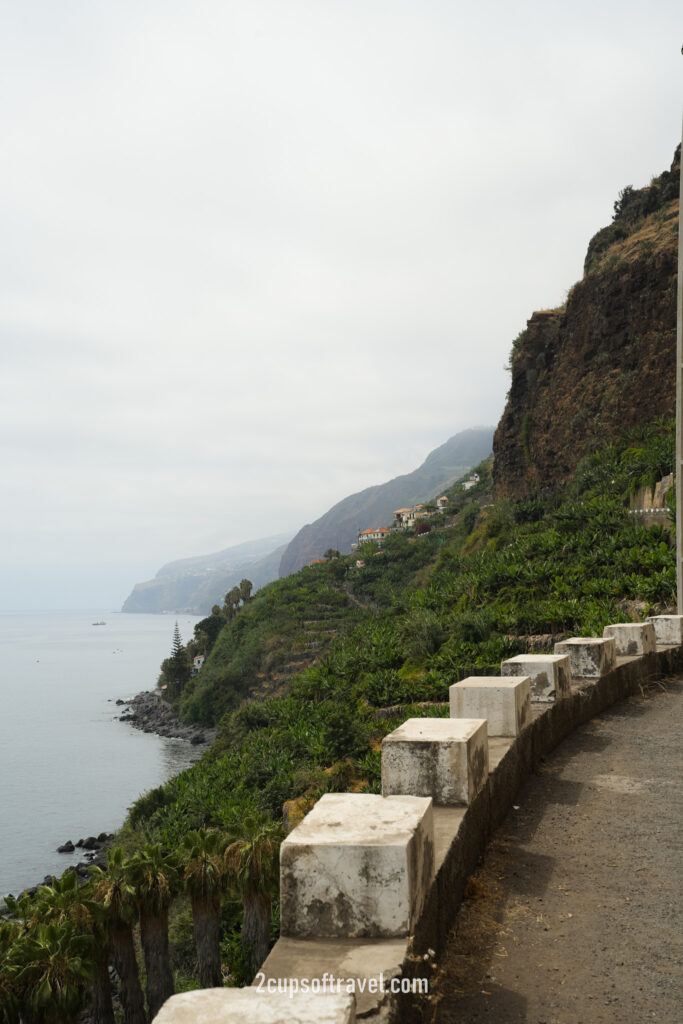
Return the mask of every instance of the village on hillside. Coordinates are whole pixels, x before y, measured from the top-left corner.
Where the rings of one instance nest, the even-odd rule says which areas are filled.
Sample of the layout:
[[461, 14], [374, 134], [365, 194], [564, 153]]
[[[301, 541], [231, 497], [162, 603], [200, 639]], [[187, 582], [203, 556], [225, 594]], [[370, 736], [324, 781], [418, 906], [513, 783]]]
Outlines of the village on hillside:
[[[393, 522], [390, 527], [371, 527], [358, 532], [357, 544], [352, 545], [352, 550], [364, 543], [373, 542], [380, 544], [393, 532], [411, 530], [421, 532], [419, 528], [421, 524], [434, 517], [445, 514], [448, 510], [449, 500], [447, 496], [442, 496], [437, 499], [435, 504], [417, 504], [395, 510]], [[475, 486], [480, 480], [479, 474], [475, 472], [461, 485], [462, 490], [466, 491]]]

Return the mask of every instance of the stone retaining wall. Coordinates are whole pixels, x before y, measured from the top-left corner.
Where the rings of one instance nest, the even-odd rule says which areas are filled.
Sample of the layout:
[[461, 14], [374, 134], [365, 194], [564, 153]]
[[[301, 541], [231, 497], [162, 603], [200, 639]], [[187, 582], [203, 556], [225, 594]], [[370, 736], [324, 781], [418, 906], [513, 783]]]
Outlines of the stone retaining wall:
[[[293, 988], [322, 993], [354, 994], [356, 1019], [379, 1022], [421, 1022], [430, 1016], [424, 994], [433, 973], [430, 965], [442, 952], [461, 902], [468, 877], [475, 868], [493, 831], [502, 823], [524, 781], [540, 761], [575, 728], [619, 700], [639, 691], [648, 681], [683, 670], [683, 645], [664, 645], [659, 638], [670, 635], [672, 617], [665, 623], [654, 620], [658, 643], [654, 653], [603, 660], [595, 668], [604, 674], [590, 678], [573, 678], [567, 695], [550, 702], [529, 703], [518, 736], [488, 736], [489, 773], [479, 787], [464, 788], [461, 806], [444, 799], [437, 779], [432, 801], [424, 800], [423, 787], [417, 796], [432, 807], [434, 866], [431, 876], [408, 888], [420, 902], [408, 919], [413, 933], [398, 936], [381, 926], [380, 916], [368, 918], [382, 871], [403, 859], [396, 856], [395, 822], [388, 831], [382, 815], [372, 813], [363, 821], [363, 870], [354, 874], [333, 865], [347, 866], [356, 854], [358, 798], [336, 794], [340, 812], [339, 820], [321, 822], [322, 828], [299, 826], [310, 874], [320, 856], [331, 868], [324, 892], [312, 886], [309, 902], [313, 914], [320, 912], [321, 933], [297, 927], [297, 916], [283, 904], [282, 934], [253, 983], [264, 992], [270, 1019], [280, 1024], [304, 1019], [295, 1014], [290, 998]], [[420, 750], [419, 743], [454, 743], [453, 736], [443, 737], [437, 728], [434, 735], [408, 732], [405, 756], [430, 765], [444, 762]], [[291, 851], [297, 847], [296, 828], [288, 838], [288, 855], [282, 859], [282, 891], [292, 884]], [[331, 918], [324, 902], [344, 907], [346, 934], [322, 925]], [[238, 1020], [239, 1011], [231, 1012], [229, 989], [225, 993], [220, 1017], [201, 1017], [208, 1024]], [[186, 997], [172, 997], [162, 1011], [164, 1024], [179, 1024], [184, 1018], [173, 1014], [173, 1003]], [[614, 647], [614, 627], [606, 628], [606, 646]], [[298, 873], [295, 884], [306, 892], [305, 874]], [[586, 638], [587, 651], [594, 652], [598, 638]], [[338, 1021], [351, 1021], [346, 1004]], [[196, 1009], [205, 994], [192, 993]], [[453, 772], [464, 761], [453, 754]], [[402, 833], [399, 841], [407, 850], [411, 844]], [[389, 796], [373, 800], [400, 801], [401, 797]], [[502, 677], [501, 686], [520, 684]], [[410, 789], [413, 774], [404, 771]], [[644, 636], [651, 634], [651, 627], [643, 627]], [[576, 666], [583, 666], [585, 659], [576, 658]], [[408, 881], [412, 877], [408, 857]]]

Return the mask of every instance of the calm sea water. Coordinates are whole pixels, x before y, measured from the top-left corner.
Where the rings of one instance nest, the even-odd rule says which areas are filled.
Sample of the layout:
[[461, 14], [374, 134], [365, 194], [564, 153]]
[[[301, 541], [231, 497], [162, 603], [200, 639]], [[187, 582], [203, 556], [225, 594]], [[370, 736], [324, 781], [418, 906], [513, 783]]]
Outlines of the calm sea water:
[[[170, 653], [175, 617], [94, 611], [81, 613], [0, 614], [0, 896], [37, 883], [48, 873], [59, 874], [82, 857], [56, 854], [57, 845], [121, 826], [128, 807], [142, 793], [168, 779], [197, 759], [198, 751], [187, 742], [148, 735], [116, 720], [122, 709], [113, 702], [155, 686], [161, 660]], [[183, 641], [191, 638], [196, 617], [178, 616]], [[91, 625], [102, 618], [106, 625]]]

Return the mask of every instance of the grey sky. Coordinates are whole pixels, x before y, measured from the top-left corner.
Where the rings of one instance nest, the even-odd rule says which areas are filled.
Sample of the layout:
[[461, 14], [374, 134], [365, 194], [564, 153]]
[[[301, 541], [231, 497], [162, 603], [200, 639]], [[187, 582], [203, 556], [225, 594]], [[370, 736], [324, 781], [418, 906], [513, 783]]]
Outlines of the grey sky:
[[135, 581], [150, 577], [163, 562], [302, 526], [350, 492], [415, 468], [432, 448], [463, 427], [497, 422], [504, 403], [509, 346], [534, 309], [559, 304], [580, 275], [588, 238], [610, 219], [615, 195], [625, 184], [643, 185], [669, 165], [680, 134], [683, 59], [680, 3], [520, 0], [516, 3], [421, 0], [118, 0], [0, 1], [0, 251], [1, 427], [3, 495], [0, 511], [0, 607], [119, 606]]

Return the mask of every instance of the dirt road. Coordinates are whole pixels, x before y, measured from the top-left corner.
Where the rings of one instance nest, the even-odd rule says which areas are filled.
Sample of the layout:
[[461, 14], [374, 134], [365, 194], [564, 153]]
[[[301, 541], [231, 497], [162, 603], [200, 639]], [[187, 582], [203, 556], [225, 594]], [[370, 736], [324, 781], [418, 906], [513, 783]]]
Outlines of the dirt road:
[[544, 763], [519, 794], [517, 804], [491, 842], [483, 864], [472, 880], [433, 990], [435, 1024], [641, 1024], [648, 1021], [670, 1024], [683, 1023], [683, 881], [681, 776], [683, 740], [683, 680], [665, 679], [641, 697], [623, 701], [576, 731]]

